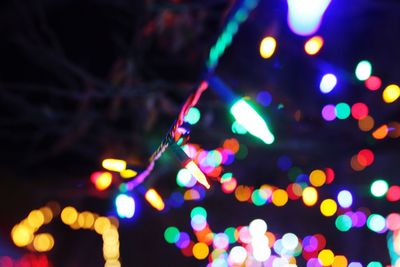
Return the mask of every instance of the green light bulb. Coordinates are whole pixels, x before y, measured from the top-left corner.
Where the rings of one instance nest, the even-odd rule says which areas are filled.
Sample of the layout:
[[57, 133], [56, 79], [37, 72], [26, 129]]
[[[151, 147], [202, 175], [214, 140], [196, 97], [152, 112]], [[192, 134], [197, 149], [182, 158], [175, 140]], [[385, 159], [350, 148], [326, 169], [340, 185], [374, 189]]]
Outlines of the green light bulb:
[[197, 215], [200, 215], [206, 218], [207, 218], [207, 212], [203, 207], [199, 206], [198, 206], [194, 208], [193, 208], [190, 215], [191, 217], [192, 218]]
[[388, 183], [384, 180], [377, 180], [372, 183], [370, 188], [371, 194], [375, 197], [383, 197], [387, 192], [389, 187]]
[[338, 103], [335, 108], [336, 115], [338, 119], [343, 119], [341, 120], [348, 118], [350, 116], [351, 112], [350, 106], [348, 104], [341, 102], [343, 103]]
[[195, 107], [191, 107], [193, 108], [190, 108], [186, 115], [185, 114], [184, 121], [187, 122], [192, 125], [196, 124], [200, 119], [201, 115], [200, 111]]
[[269, 144], [273, 143], [275, 139], [273, 134], [270, 131], [266, 123], [260, 115], [245, 101], [245, 100], [241, 99], [234, 103], [230, 110], [231, 113], [239, 124], [245, 128], [249, 133], [261, 139], [264, 143]]
[[164, 233], [164, 237], [167, 242], [171, 244], [172, 244], [178, 241], [180, 234], [178, 228], [174, 227], [168, 227], [165, 231]]

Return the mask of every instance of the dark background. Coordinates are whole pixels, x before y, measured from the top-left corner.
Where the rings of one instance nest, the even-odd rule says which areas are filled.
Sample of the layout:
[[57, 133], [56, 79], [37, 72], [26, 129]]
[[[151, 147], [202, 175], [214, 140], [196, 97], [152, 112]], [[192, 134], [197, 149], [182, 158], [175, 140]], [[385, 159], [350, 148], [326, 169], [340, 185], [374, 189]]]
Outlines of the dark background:
[[[208, 50], [215, 40], [232, 1], [190, 1], [63, 0], [53, 1], [24, 1], [1, 1], [0, 9], [0, 254], [17, 258], [26, 252], [13, 246], [10, 237], [11, 228], [28, 214], [30, 210], [43, 206], [47, 201], [56, 200], [63, 206], [69, 205], [103, 214], [112, 214], [115, 188], [103, 193], [97, 193], [89, 182], [90, 173], [100, 169], [101, 159], [110, 156], [143, 163], [158, 145], [179, 111], [181, 105], [203, 73]], [[348, 188], [356, 193], [355, 207], [368, 207], [371, 211], [386, 215], [392, 211], [399, 211], [399, 205], [368, 197], [368, 186], [376, 177], [384, 177], [391, 184], [399, 184], [398, 167], [400, 156], [398, 139], [372, 140], [369, 133], [360, 132], [354, 119], [325, 123], [319, 114], [323, 105], [344, 101], [349, 103], [366, 102], [377, 125], [399, 119], [399, 104], [384, 105], [379, 93], [368, 92], [352, 73], [358, 61], [368, 58], [385, 85], [399, 82], [400, 62], [399, 46], [400, 2], [393, 0], [332, 0], [319, 33], [326, 41], [318, 57], [310, 57], [302, 51], [306, 38], [294, 35], [286, 25], [286, 1], [264, 0], [245, 23], [222, 59], [216, 72], [239, 94], [255, 97], [256, 93], [266, 89], [272, 93], [273, 102], [264, 112], [270, 117], [277, 141], [271, 146], [265, 146], [248, 135], [235, 137], [249, 149], [248, 157], [229, 166], [226, 171], [232, 171], [240, 184], [259, 186], [264, 183], [285, 186], [289, 183], [286, 174], [276, 167], [278, 156], [288, 155], [296, 165], [307, 173], [314, 168], [332, 167], [336, 172], [336, 180], [332, 185], [321, 190], [321, 196], [333, 198], [339, 189]], [[184, 257], [175, 246], [167, 244], [162, 237], [165, 228], [172, 225], [190, 232], [190, 209], [196, 205], [207, 207], [209, 224], [215, 233], [231, 226], [245, 225], [255, 218], [265, 218], [272, 232], [293, 232], [301, 236], [322, 232], [328, 239], [328, 247], [352, 260], [367, 263], [375, 259], [389, 265], [385, 235], [378, 235], [364, 228], [341, 233], [336, 230], [333, 219], [321, 217], [317, 207], [307, 209], [298, 201], [290, 202], [283, 208], [238, 203], [232, 195], [224, 195], [216, 184], [201, 203], [186, 203], [180, 208], [161, 214], [154, 211], [138, 193], [136, 198], [138, 209], [132, 221], [121, 221], [120, 232], [122, 266], [205, 266], [206, 262]], [[71, 230], [56, 220], [43, 229], [54, 234], [56, 245], [48, 255], [54, 266], [103, 266], [101, 238], [92, 232]], [[192, 142], [201, 144], [205, 149], [213, 149], [232, 135], [228, 109], [210, 89], [203, 96], [199, 104], [203, 119], [192, 130]], [[175, 176], [179, 165], [166, 155], [157, 166], [151, 182], [163, 195], [168, 196], [176, 189]], [[361, 172], [354, 172], [350, 167], [350, 158], [365, 146], [374, 150], [376, 157], [374, 165]], [[332, 95], [320, 95], [318, 87], [320, 78], [327, 70], [338, 73], [339, 84]], [[273, 35], [279, 42], [274, 56], [268, 60], [261, 59], [257, 49], [264, 35]], [[298, 109], [303, 116], [299, 122], [293, 118]]]

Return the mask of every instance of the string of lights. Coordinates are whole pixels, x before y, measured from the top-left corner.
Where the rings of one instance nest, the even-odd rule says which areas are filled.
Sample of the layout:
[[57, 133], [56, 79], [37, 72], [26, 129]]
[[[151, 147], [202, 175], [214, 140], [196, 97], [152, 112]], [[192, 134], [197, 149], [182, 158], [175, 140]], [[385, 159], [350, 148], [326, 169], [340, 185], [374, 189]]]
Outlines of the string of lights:
[[[19, 247], [25, 247], [30, 251], [42, 253], [51, 251], [55, 244], [55, 237], [50, 233], [37, 233], [42, 226], [52, 223], [55, 218], [59, 217], [64, 224], [69, 226], [73, 230], [85, 229], [86, 230], [91, 230], [102, 236], [103, 244], [103, 254], [105, 262], [105, 266], [120, 266], [119, 257], [120, 257], [119, 244], [119, 235], [118, 230], [119, 222], [116, 217], [105, 217], [89, 211], [78, 212], [73, 206], [67, 206], [61, 210], [60, 205], [56, 202], [49, 202], [48, 204], [38, 209], [32, 210], [26, 218], [12, 228], [11, 237], [15, 245]], [[47, 266], [47, 262], [41, 265]]]
[[[187, 98], [178, 115], [178, 117], [159, 146], [149, 159], [149, 162], [146, 168], [132, 181], [127, 184], [127, 189], [132, 190], [137, 186], [145, 181], [145, 180], [151, 173], [156, 162], [172, 142], [178, 142], [181, 136], [187, 132], [186, 130], [180, 128], [184, 122], [184, 118], [192, 107], [196, 105], [202, 94], [208, 87], [208, 81], [202, 80], [196, 90]], [[210, 50], [209, 57], [207, 61], [207, 72], [206, 76], [212, 76], [219, 59], [223, 54], [226, 48], [231, 44], [233, 37], [237, 32], [240, 25], [242, 23], [246, 20], [249, 14], [258, 4], [258, 0], [239, 0], [236, 4], [220, 35], [215, 43]], [[194, 163], [189, 165], [199, 177], [201, 171]], [[244, 109], [249, 110], [253, 109], [243, 102], [240, 102], [241, 106], [246, 105]], [[242, 109], [237, 111], [239, 114], [244, 108], [239, 107], [235, 109]], [[174, 149], [175, 153], [178, 153], [179, 149]], [[227, 90], [221, 94], [224, 96]], [[210, 187], [206, 184], [205, 182], [205, 187]], [[183, 140], [179, 143], [184, 144]], [[200, 178], [204, 181], [205, 178]]]
[[[302, 169], [303, 162], [295, 166], [289, 156], [281, 155], [275, 164], [283, 175], [289, 179], [278, 186], [272, 184], [252, 185], [242, 182], [244, 177], [237, 177], [235, 172], [227, 172], [225, 168], [236, 160], [246, 158], [248, 147], [235, 138], [227, 138], [218, 146], [213, 149], [206, 149], [197, 144], [189, 142], [190, 126], [200, 121], [200, 112], [196, 107], [206, 89], [213, 90], [227, 106], [234, 119], [231, 132], [240, 135], [249, 133], [270, 147], [276, 140], [269, 116], [262, 116], [251, 106], [249, 98], [237, 95], [232, 88], [215, 73], [219, 61], [231, 43], [241, 24], [245, 22], [258, 4], [259, 0], [240, 0], [235, 3], [216, 41], [209, 51], [204, 75], [181, 107], [176, 119], [157, 148], [148, 159], [143, 169], [121, 159], [106, 158], [102, 162], [103, 171], [94, 172], [90, 178], [97, 190], [104, 191], [114, 183], [118, 186], [119, 193], [115, 200], [116, 212], [120, 218], [130, 219], [134, 216], [136, 208], [131, 192], [137, 190], [155, 210], [162, 212], [181, 207], [185, 201], [199, 201], [205, 198], [206, 189], [215, 188], [232, 197], [240, 204], [250, 203], [259, 208], [271, 204], [278, 208], [302, 202], [303, 206], [314, 210], [318, 208], [321, 215], [341, 233], [366, 229], [372, 234], [387, 235], [386, 243], [391, 263], [372, 260], [365, 262], [336, 251], [328, 239], [320, 232], [306, 235], [276, 230], [262, 219], [252, 219], [248, 225], [229, 226], [219, 232], [207, 222], [207, 209], [198, 205], [190, 211], [190, 225], [195, 239], [187, 232], [179, 230], [176, 226], [168, 226], [164, 232], [165, 241], [176, 246], [184, 256], [208, 261], [207, 267], [232, 266], [265, 266], [271, 267], [302, 266], [303, 262], [308, 267], [369, 267], [400, 266], [400, 215], [397, 210], [375, 211], [375, 207], [365, 207], [362, 203], [362, 198], [370, 198], [396, 205], [400, 200], [400, 186], [381, 177], [350, 188], [333, 187], [336, 178], [335, 167], [328, 165], [311, 169], [307, 166]], [[59, 215], [62, 222], [72, 228], [93, 230], [102, 236], [105, 266], [120, 266], [118, 219], [99, 215], [88, 211], [79, 212], [72, 206], [65, 207], [62, 211], [52, 203], [33, 211], [12, 229], [11, 234], [14, 245], [38, 252], [48, 252], [54, 247], [55, 239], [50, 233], [38, 233], [40, 228]], [[321, 106], [318, 119], [333, 127], [335, 119], [338, 124], [352, 117], [357, 125], [354, 129], [367, 137], [368, 145], [353, 150], [347, 163], [355, 174], [373, 168], [377, 158], [371, 145], [400, 137], [400, 123], [396, 121], [375, 122], [374, 111], [364, 102], [347, 103], [337, 99]], [[325, 12], [332, 1], [303, 1], [288, 0], [288, 25], [295, 34], [302, 36], [311, 36], [304, 44], [304, 51], [309, 56], [316, 57], [323, 48], [325, 41], [322, 36], [313, 36], [318, 30]], [[145, 185], [147, 180], [151, 178], [157, 162], [168, 148], [173, 153], [181, 167], [176, 176], [177, 190], [171, 193], [169, 197], [163, 197], [154, 186]], [[392, 82], [383, 89], [384, 81], [373, 72], [372, 63], [362, 59], [355, 67], [355, 82], [363, 84], [369, 94], [382, 89], [381, 101], [389, 105], [395, 103], [400, 97], [400, 87]], [[342, 78], [331, 70], [323, 74], [318, 82], [319, 90], [323, 96], [328, 96], [337, 90]], [[262, 59], [270, 59], [276, 52], [278, 41], [274, 36], [267, 36], [260, 41], [259, 52]], [[255, 97], [260, 106], [268, 107], [272, 101], [272, 95], [267, 91], [262, 91]], [[295, 111], [293, 121], [300, 121], [302, 113]], [[367, 187], [369, 194], [360, 194]], [[279, 103], [277, 109], [283, 108], [283, 104]]]

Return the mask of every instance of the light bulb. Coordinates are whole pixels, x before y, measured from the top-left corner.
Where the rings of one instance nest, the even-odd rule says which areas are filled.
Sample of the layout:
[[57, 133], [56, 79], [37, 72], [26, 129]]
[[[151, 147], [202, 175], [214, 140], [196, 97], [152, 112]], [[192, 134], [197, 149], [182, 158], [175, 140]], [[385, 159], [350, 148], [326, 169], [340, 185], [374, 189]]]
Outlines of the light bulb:
[[196, 178], [197, 181], [203, 185], [208, 189], [210, 188], [210, 186], [204, 174], [197, 165], [198, 164], [195, 164], [193, 160], [190, 160], [183, 166], [190, 171], [192, 175]]
[[262, 140], [264, 143], [269, 144], [273, 143], [275, 138], [270, 131], [266, 123], [263, 119], [244, 99], [240, 99], [231, 107], [230, 111], [238, 123], [245, 128], [248, 132]]
[[212, 76], [208, 81], [210, 86], [227, 104], [231, 106], [230, 111], [238, 123], [244, 128], [251, 134], [257, 137], [267, 144], [273, 143], [275, 139], [269, 128], [267, 124], [262, 117], [258, 114], [256, 110], [247, 103], [244, 99], [239, 97], [220, 79], [216, 76]]
[[110, 171], [120, 172], [126, 169], [126, 165], [127, 165], [126, 161], [118, 159], [113, 159], [109, 158], [111, 159], [105, 159], [102, 161], [102, 165], [104, 169], [106, 169]]
[[288, 16], [287, 18], [290, 29], [295, 33], [302, 36], [308, 36], [313, 34], [319, 29], [323, 16], [331, 1], [332, 0], [287, 0], [288, 6]]
[[170, 147], [174, 153], [179, 162], [181, 162], [182, 166], [189, 170], [190, 172], [197, 181], [208, 189], [210, 188], [210, 184], [208, 182], [207, 178], [197, 165], [185, 152], [177, 143], [174, 143], [170, 144]]
[[117, 211], [119, 217], [124, 218], [132, 218], [135, 212], [135, 203], [134, 199], [130, 196], [125, 194], [119, 194], [115, 200], [116, 207]]
[[165, 207], [165, 205], [161, 197], [155, 189], [151, 188], [145, 194], [145, 198], [153, 207], [159, 211], [162, 211]]

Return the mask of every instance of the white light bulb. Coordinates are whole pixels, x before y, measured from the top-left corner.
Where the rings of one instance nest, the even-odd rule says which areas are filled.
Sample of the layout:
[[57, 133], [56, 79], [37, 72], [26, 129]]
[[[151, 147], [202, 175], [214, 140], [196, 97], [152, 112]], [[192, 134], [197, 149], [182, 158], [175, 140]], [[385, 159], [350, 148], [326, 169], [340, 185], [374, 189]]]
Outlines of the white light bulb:
[[118, 215], [122, 218], [132, 218], [135, 212], [135, 202], [133, 198], [129, 196], [124, 194], [119, 194], [121, 195], [118, 195], [115, 201]]
[[299, 35], [304, 36], [308, 36], [313, 34], [319, 29], [323, 16], [331, 1], [332, 0], [287, 0], [288, 6], [288, 22], [289, 26], [293, 32]]
[[252, 237], [263, 235], [264, 235], [267, 230], [267, 225], [265, 221], [261, 219], [254, 219], [249, 225], [249, 231]]
[[236, 246], [232, 248], [229, 254], [228, 261], [233, 265], [238, 265], [243, 264], [247, 257], [247, 252], [245, 248], [241, 246]]

